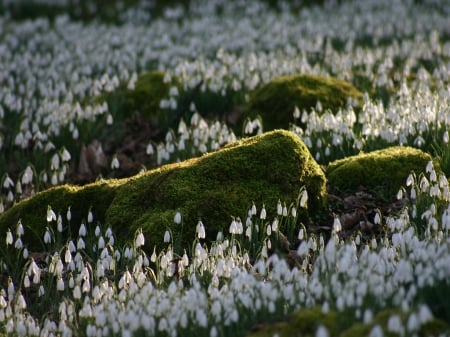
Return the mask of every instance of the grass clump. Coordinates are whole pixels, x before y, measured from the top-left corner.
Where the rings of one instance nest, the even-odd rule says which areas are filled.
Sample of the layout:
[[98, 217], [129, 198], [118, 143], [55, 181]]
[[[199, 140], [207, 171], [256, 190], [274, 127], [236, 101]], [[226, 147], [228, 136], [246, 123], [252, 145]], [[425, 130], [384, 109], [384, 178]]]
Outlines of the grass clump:
[[307, 111], [317, 106], [319, 101], [323, 111], [329, 110], [336, 112], [340, 109], [347, 106], [349, 98], [357, 101], [362, 97], [362, 93], [349, 82], [330, 77], [323, 77], [315, 75], [302, 74], [298, 75], [282, 76], [274, 79], [267, 84], [252, 93], [247, 110], [242, 117], [252, 119], [259, 115], [263, 118], [265, 130], [272, 130], [276, 128], [288, 128], [290, 123], [294, 122], [294, 118], [293, 114], [296, 107], [301, 111]]
[[[79, 220], [86, 216], [91, 208], [95, 211], [96, 220], [112, 228], [119, 238], [127, 238], [141, 226], [148, 237], [147, 241], [150, 247], [160, 241], [167, 229], [171, 230], [175, 238], [185, 243], [195, 238], [195, 227], [199, 219], [203, 221], [210, 239], [214, 238], [218, 231], [227, 229], [231, 220], [231, 216], [243, 218], [252, 202], [259, 203], [276, 204], [281, 197], [283, 201], [296, 200], [303, 185], [308, 193], [308, 210], [313, 214], [324, 206], [326, 194], [325, 187], [325, 175], [310, 154], [307, 148], [294, 133], [279, 130], [243, 140], [229, 145], [219, 151], [179, 163], [172, 164], [125, 179], [117, 180], [107, 180], [87, 185], [83, 187], [63, 186], [47, 190], [19, 203], [0, 216], [0, 227], [2, 231], [15, 226], [20, 218], [24, 225], [32, 226], [35, 233], [42, 237], [46, 226], [45, 214], [50, 204], [55, 213], [64, 214], [70, 206], [76, 205], [78, 210], [85, 213], [74, 215]], [[178, 210], [190, 223], [175, 223], [174, 216]], [[307, 222], [307, 217], [304, 213], [302, 221]]]
[[326, 173], [329, 184], [335, 189], [343, 192], [356, 190], [361, 187], [373, 192], [379, 196], [388, 199], [392, 199], [404, 183], [406, 178], [412, 171], [417, 172], [423, 172], [428, 162], [432, 160], [430, 155], [418, 149], [409, 147], [396, 146], [367, 153], [363, 153], [334, 161], [327, 166]]

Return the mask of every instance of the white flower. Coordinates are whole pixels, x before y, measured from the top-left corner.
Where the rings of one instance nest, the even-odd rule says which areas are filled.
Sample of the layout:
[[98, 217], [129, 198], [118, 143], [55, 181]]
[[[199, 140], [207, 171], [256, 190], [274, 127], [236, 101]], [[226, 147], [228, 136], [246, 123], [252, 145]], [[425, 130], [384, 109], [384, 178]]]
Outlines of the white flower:
[[21, 239], [19, 236], [16, 241], [14, 247], [19, 250], [23, 247], [23, 244]]
[[51, 243], [52, 239], [51, 233], [50, 232], [48, 228], [48, 226], [44, 234], [44, 243], [48, 244]]
[[79, 236], [82, 237], [86, 236], [87, 232], [86, 227], [84, 223], [83, 222], [80, 226], [79, 231]]
[[334, 218], [333, 227], [333, 231], [336, 233], [340, 232], [342, 230], [342, 226], [339, 218], [337, 216]]
[[93, 214], [91, 210], [92, 209], [90, 209], [87, 216], [87, 221], [88, 223], [92, 223], [93, 221]]
[[70, 221], [72, 217], [71, 209], [69, 205], [69, 207], [67, 211], [66, 217], [69, 222], [70, 222]]
[[119, 169], [120, 165], [119, 161], [116, 155], [115, 155], [112, 160], [111, 165], [111, 169]]
[[261, 220], [265, 220], [267, 215], [266, 212], [266, 210], [264, 205], [264, 203], [260, 214], [260, 218]]
[[449, 132], [446, 130], [443, 135], [443, 140], [444, 144], [448, 144], [449, 140]]
[[60, 214], [59, 214], [57, 218], [57, 230], [60, 234], [63, 230], [62, 218]]
[[13, 241], [14, 241], [13, 238], [12, 232], [8, 229], [7, 233], [6, 234], [6, 245], [12, 245]]
[[9, 189], [14, 186], [14, 182], [13, 181], [9, 176], [7, 173], [6, 176], [3, 182], [3, 186], [5, 189]]
[[370, 332], [369, 337], [384, 337], [383, 329], [382, 329], [380, 325], [377, 324], [372, 328]]
[[253, 202], [251, 209], [251, 214], [252, 216], [257, 214], [257, 210], [255, 205]]
[[32, 182], [33, 178], [33, 171], [30, 166], [27, 166], [27, 167], [24, 172], [21, 179], [22, 183], [22, 184], [26, 185]]
[[300, 117], [300, 111], [298, 107], [296, 106], [295, 106], [293, 114], [294, 119], [299, 119]]
[[169, 243], [171, 239], [171, 236], [169, 231], [167, 230], [166, 229], [164, 236], [164, 243]]
[[71, 156], [68, 150], [64, 147], [61, 153], [61, 158], [63, 162], [67, 162], [70, 161], [71, 157]]
[[52, 210], [50, 206], [48, 206], [47, 213], [47, 218], [46, 216], [47, 222], [55, 221], [57, 219], [56, 215], [53, 210]]
[[28, 275], [25, 275], [23, 283], [24, 283], [24, 287], [27, 288], [31, 287], [30, 286], [30, 280]]
[[387, 328], [388, 331], [400, 334], [401, 335], [403, 335], [403, 326], [400, 317], [397, 315], [392, 315], [394, 316], [390, 316], [388, 321]]
[[300, 207], [305, 208], [307, 205], [308, 198], [308, 194], [306, 189], [303, 189], [302, 193], [301, 194], [300, 203]]
[[406, 186], [408, 186], [408, 187], [414, 184], [414, 175], [411, 173], [410, 173], [407, 178], [406, 182]]
[[277, 207], [277, 213], [280, 217], [282, 215], [283, 211], [282, 205], [280, 200], [278, 200]]
[[320, 325], [317, 330], [316, 333], [316, 337], [329, 337], [329, 333], [326, 327], [322, 325]]
[[307, 241], [302, 241], [302, 242], [299, 246], [297, 250], [297, 254], [298, 256], [303, 257], [307, 256], [309, 253], [309, 249]]
[[294, 219], [297, 215], [297, 212], [295, 206], [293, 206], [291, 210], [291, 214], [293, 218], [294, 216]]
[[60, 276], [57, 281], [57, 290], [60, 291], [64, 291], [64, 282], [62, 278]]
[[136, 247], [140, 247], [144, 245], [145, 243], [145, 239], [143, 234], [140, 230], [137, 236], [135, 241], [135, 245]]
[[433, 316], [428, 306], [423, 304], [424, 305], [420, 305], [418, 314], [419, 320], [421, 325], [428, 322], [433, 319]]
[[181, 224], [182, 219], [180, 211], [177, 211], [174, 217], [174, 220], [175, 224]]
[[202, 221], [199, 221], [196, 228], [196, 232], [199, 239], [204, 239], [206, 236], [205, 229], [203, 224]]

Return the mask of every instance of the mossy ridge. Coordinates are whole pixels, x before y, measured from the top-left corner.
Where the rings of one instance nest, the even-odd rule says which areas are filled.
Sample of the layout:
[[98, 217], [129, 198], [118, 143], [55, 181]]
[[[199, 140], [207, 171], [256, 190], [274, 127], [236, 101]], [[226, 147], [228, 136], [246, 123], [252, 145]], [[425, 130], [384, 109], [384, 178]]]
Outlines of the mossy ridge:
[[304, 110], [308, 111], [320, 102], [324, 111], [329, 110], [336, 112], [340, 109], [346, 107], [347, 103], [349, 97], [360, 102], [363, 94], [349, 82], [330, 77], [324, 77], [316, 75], [300, 74], [296, 75], [281, 76], [274, 79], [262, 87], [254, 91], [251, 95], [248, 106], [242, 118], [242, 122], [249, 118], [254, 118], [260, 115], [264, 122], [264, 128], [266, 131], [280, 128], [288, 129], [290, 123], [294, 122], [293, 113], [296, 105], [300, 111]]
[[[178, 237], [181, 233], [181, 226], [173, 223], [174, 215], [179, 208], [185, 220], [182, 234], [185, 243], [191, 242], [195, 235], [195, 227], [199, 219], [203, 220], [210, 238], [219, 230], [227, 230], [232, 216], [245, 216], [253, 201], [259, 206], [266, 202], [269, 218], [271, 214], [271, 204], [274, 208], [279, 198], [287, 202], [297, 199], [300, 187], [305, 186], [309, 194], [308, 207], [311, 213], [320, 210], [326, 202], [325, 175], [298, 136], [288, 131], [279, 130], [239, 141], [218, 151], [180, 163], [172, 164], [125, 179], [115, 180], [108, 180], [79, 187], [65, 185], [47, 190], [17, 204], [0, 216], [0, 229], [6, 233], [6, 228], [15, 229], [16, 222], [21, 218], [24, 225], [33, 227], [33, 231], [42, 238], [46, 225], [46, 211], [49, 204], [56, 213], [65, 214], [70, 205], [73, 216], [71, 223], [78, 227], [82, 219], [87, 217], [88, 211], [92, 208], [94, 219], [104, 226], [111, 226], [120, 241], [128, 240], [138, 228], [144, 228], [148, 247], [160, 243], [165, 230], [169, 228]], [[40, 249], [36, 241], [26, 240], [33, 246], [28, 249]]]
[[[410, 147], [395, 146], [367, 153], [363, 153], [334, 161], [327, 166], [326, 171], [326, 176], [331, 187], [340, 192], [355, 191], [361, 186], [385, 199], [392, 199], [398, 191], [404, 185], [409, 174], [413, 171], [417, 174], [424, 172], [427, 163], [433, 159], [429, 154], [418, 149]], [[438, 173], [440, 171], [439, 166], [435, 162], [435, 167]]]
[[227, 230], [232, 216], [245, 217], [252, 201], [259, 205], [266, 204], [270, 216], [270, 205], [276, 205], [278, 199], [289, 201], [297, 199], [300, 187], [305, 186], [309, 194], [308, 208], [314, 212], [322, 208], [326, 199], [325, 176], [305, 146], [294, 133], [279, 130], [272, 132], [239, 141], [217, 152], [209, 154], [180, 163], [168, 165], [156, 170], [144, 173], [138, 178], [122, 187], [107, 212], [106, 221], [114, 224], [116, 231], [127, 232], [143, 227], [151, 245], [160, 242], [165, 230], [170, 228], [176, 236], [180, 234], [181, 226], [174, 224], [173, 218], [177, 210], [181, 211], [184, 220], [182, 238], [190, 243], [195, 236], [195, 226], [200, 218], [206, 227], [208, 236], [212, 239], [219, 230]]

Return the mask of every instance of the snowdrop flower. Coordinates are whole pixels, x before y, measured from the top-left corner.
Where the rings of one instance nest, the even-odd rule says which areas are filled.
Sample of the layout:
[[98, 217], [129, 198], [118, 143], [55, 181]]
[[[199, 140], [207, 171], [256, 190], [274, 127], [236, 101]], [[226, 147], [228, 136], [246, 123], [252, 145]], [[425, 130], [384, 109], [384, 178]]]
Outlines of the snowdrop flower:
[[291, 216], [294, 218], [296, 218], [297, 214], [297, 211], [294, 205], [291, 210]]
[[174, 220], [175, 224], [181, 224], [182, 219], [180, 211], [177, 211], [175, 215]]
[[376, 324], [371, 330], [369, 334], [369, 337], [384, 337], [383, 329], [382, 329], [380, 325]]
[[[93, 214], [91, 209], [90, 208], [87, 216], [87, 221], [88, 223], [92, 223], [93, 221]], [[98, 236], [97, 233], [96, 235]]]
[[101, 230], [99, 225], [97, 225], [95, 229], [94, 233], [96, 237], [99, 237], [101, 233]]
[[140, 247], [144, 245], [145, 243], [145, 239], [143, 234], [142, 231], [139, 231], [138, 235], [136, 237], [135, 241], [135, 245], [136, 247]]
[[339, 233], [342, 229], [342, 226], [340, 221], [338, 217], [336, 216], [334, 219], [333, 226], [333, 230], [335, 233]]
[[419, 322], [416, 312], [415, 314], [414, 312], [409, 315], [407, 323], [407, 328], [408, 332], [412, 332], [417, 331], [420, 326], [419, 327]]
[[260, 218], [261, 220], [265, 220], [267, 215], [266, 212], [265, 206], [264, 203], [260, 214]]
[[403, 335], [403, 330], [404, 330], [400, 317], [397, 315], [393, 315], [392, 317], [391, 315], [388, 321], [387, 328], [388, 331], [396, 333], [400, 335]]
[[297, 250], [297, 255], [301, 257], [306, 257], [309, 253], [309, 247], [307, 241], [302, 241], [302, 242], [299, 246]]
[[315, 336], [318, 337], [329, 337], [329, 333], [326, 327], [322, 325], [320, 325], [317, 330]]
[[3, 186], [5, 189], [9, 189], [14, 186], [14, 182], [13, 181], [9, 176], [7, 173], [6, 176], [3, 182]]
[[52, 240], [52, 236], [50, 232], [48, 227], [47, 227], [45, 232], [44, 235], [44, 243], [49, 244], [50, 244]]
[[15, 241], [14, 247], [19, 250], [22, 249], [23, 245], [21, 238], [19, 238], [21, 237], [17, 238], [16, 243]]
[[114, 155], [112, 160], [111, 163], [111, 169], [119, 169], [120, 165], [119, 161], [117, 157], [117, 155]]
[[83, 239], [81, 238], [83, 237], [80, 237], [77, 242], [77, 250], [81, 250], [85, 249], [85, 243]]
[[22, 176], [22, 177], [21, 181], [23, 185], [26, 185], [31, 183], [33, 179], [33, 171], [30, 166], [27, 166], [27, 167], [24, 172]]
[[154, 149], [151, 143], [150, 142], [147, 146], [146, 151], [147, 155], [151, 155], [154, 154]]
[[63, 231], [62, 218], [60, 214], [59, 214], [57, 218], [57, 230], [60, 234]]
[[449, 134], [448, 130], [446, 130], [443, 135], [443, 142], [444, 144], [448, 144], [449, 140]]
[[71, 156], [68, 150], [64, 147], [63, 148], [61, 154], [61, 158], [63, 162], [67, 162], [70, 161], [71, 157]]
[[164, 236], [164, 243], [169, 243], [171, 239], [171, 236], [169, 231], [167, 230], [166, 229]]
[[51, 208], [52, 207], [48, 206], [47, 213], [47, 218], [46, 216], [47, 222], [56, 221], [57, 218], [55, 213], [54, 212]]
[[69, 205], [66, 215], [66, 219], [70, 222], [72, 217], [71, 208]]
[[87, 232], [86, 227], [84, 223], [82, 223], [79, 229], [79, 236], [82, 237], [86, 236]]
[[200, 239], [205, 239], [206, 235], [204, 226], [202, 222], [203, 221], [199, 221], [196, 228], [197, 237]]
[[60, 291], [64, 291], [64, 282], [62, 278], [60, 276], [57, 281], [57, 290]]
[[282, 216], [283, 212], [283, 210], [282, 205], [280, 200], [278, 200], [277, 207], [277, 215]]
[[430, 310], [427, 305], [420, 305], [418, 315], [419, 320], [421, 325], [422, 325], [428, 322], [433, 319], [433, 316]]
[[12, 245], [13, 241], [13, 237], [12, 233], [8, 228], [8, 230], [6, 234], [6, 243], [7, 247], [8, 245]]
[[403, 198], [403, 188], [400, 188], [398, 192], [397, 193], [397, 200], [402, 200]]

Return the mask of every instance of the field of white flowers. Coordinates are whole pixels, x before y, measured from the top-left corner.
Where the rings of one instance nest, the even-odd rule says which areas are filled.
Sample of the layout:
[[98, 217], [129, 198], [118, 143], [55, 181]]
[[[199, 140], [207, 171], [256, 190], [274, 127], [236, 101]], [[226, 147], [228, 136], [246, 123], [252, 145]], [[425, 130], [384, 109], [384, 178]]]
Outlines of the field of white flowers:
[[[218, 98], [218, 106], [230, 100], [243, 107], [252, 91], [280, 75], [304, 73], [335, 77], [352, 83], [365, 94], [360, 112], [350, 105], [336, 113], [321, 111], [320, 103], [312, 110], [292, 111], [294, 122], [289, 128], [303, 140], [319, 163], [325, 165], [336, 159], [393, 145], [410, 145], [430, 153], [444, 173], [435, 170], [431, 161], [422, 174], [410, 174], [398, 196], [406, 205], [399, 213], [377, 218], [376, 223], [389, 229], [382, 236], [364, 237], [357, 232], [344, 241], [340, 235], [341, 225], [336, 219], [327, 235], [309, 233], [306, 227], [292, 228], [298, 209], [279, 205], [250, 205], [246, 223], [233, 220], [227, 233], [219, 233], [216, 242], [205, 242], [205, 228], [200, 221], [196, 229], [197, 237], [182, 255], [175, 252], [170, 231], [161, 240], [162, 251], [144, 252], [145, 235], [138, 231], [126, 246], [119, 246], [112, 230], [97, 222], [93, 213], [86, 209], [86, 223], [71, 223], [71, 208], [64, 214], [55, 214], [50, 206], [47, 215], [48, 230], [42, 240], [42, 251], [30, 252], [22, 238], [25, 231], [33, 231], [32, 224], [11, 223], [0, 247], [0, 336], [285, 336], [450, 336], [450, 195], [447, 177], [450, 173], [450, 4], [434, 0], [326, 1], [319, 6], [302, 5], [300, 1], [192, 1], [160, 8], [151, 1], [116, 2], [110, 12], [97, 1], [30, 0], [16, 1], [0, 0], [0, 215], [18, 201], [53, 186], [73, 182], [83, 162], [83, 149], [97, 141], [93, 159], [103, 162], [102, 177], [117, 177], [124, 162], [111, 138], [119, 137], [124, 123], [136, 122], [112, 103], [94, 99], [123, 87], [133, 89], [140, 75], [151, 70], [163, 70], [167, 84], [176, 78], [181, 86], [171, 88], [168, 95], [160, 98], [159, 107], [168, 114], [188, 116], [160, 139], [145, 139], [142, 170], [216, 150], [244, 135], [264, 131], [264, 120], [248, 121], [242, 136], [221, 118], [215, 120], [204, 117], [215, 108], [215, 100], [199, 108], [192, 102], [182, 101], [180, 91], [196, 90]], [[295, 265], [284, 256], [272, 253], [271, 246], [279, 242], [283, 227], [295, 231]], [[78, 235], [67, 240], [62, 234], [68, 227], [79, 228]], [[303, 312], [316, 313], [302, 325], [294, 319]], [[275, 219], [266, 216], [266, 207], [277, 211]], [[253, 233], [260, 232], [258, 241], [251, 245]], [[173, 222], [183, 221], [183, 214], [176, 213]], [[88, 20], [80, 20], [81, 7]]]

